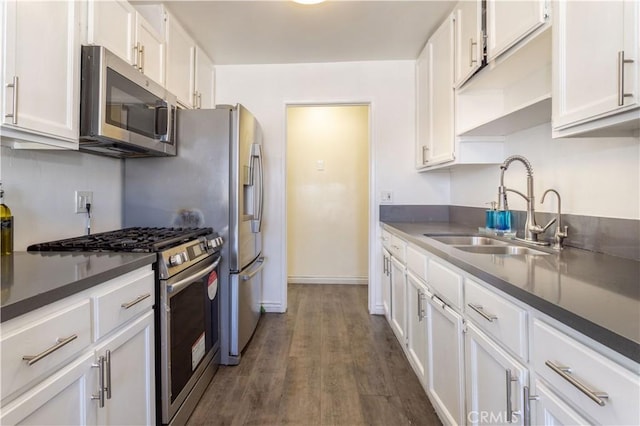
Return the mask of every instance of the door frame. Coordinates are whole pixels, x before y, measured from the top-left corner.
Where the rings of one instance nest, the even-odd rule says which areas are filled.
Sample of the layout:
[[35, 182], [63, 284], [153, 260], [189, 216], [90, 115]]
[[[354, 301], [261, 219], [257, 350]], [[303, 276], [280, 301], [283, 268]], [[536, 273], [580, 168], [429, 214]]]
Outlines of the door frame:
[[368, 310], [370, 314], [379, 313], [375, 302], [378, 298], [377, 280], [375, 274], [377, 265], [376, 242], [377, 233], [375, 225], [378, 221], [378, 212], [376, 208], [376, 199], [374, 190], [376, 186], [375, 161], [375, 135], [373, 131], [374, 113], [374, 102], [370, 99], [365, 100], [341, 101], [330, 102], [326, 101], [319, 102], [309, 101], [284, 101], [284, 118], [283, 122], [284, 146], [281, 162], [281, 177], [284, 189], [283, 201], [281, 206], [282, 232], [281, 270], [283, 275], [281, 291], [284, 313], [288, 308], [288, 245], [287, 204], [288, 200], [287, 163], [288, 142], [287, 137], [288, 124], [287, 119], [287, 107], [317, 107], [340, 106], [368, 106], [368, 148], [369, 152], [368, 183], [368, 286]]

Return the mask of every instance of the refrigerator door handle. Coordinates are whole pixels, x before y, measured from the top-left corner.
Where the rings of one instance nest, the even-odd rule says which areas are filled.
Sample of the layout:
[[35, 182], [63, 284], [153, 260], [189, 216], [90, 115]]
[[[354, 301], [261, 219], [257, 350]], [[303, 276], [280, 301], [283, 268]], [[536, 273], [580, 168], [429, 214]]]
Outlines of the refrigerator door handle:
[[[261, 145], [257, 144], [252, 144], [252, 156], [256, 161], [256, 165], [257, 173], [254, 173], [254, 179], [257, 174], [257, 181], [253, 181], [254, 187], [254, 209], [254, 213], [251, 225], [252, 233], [261, 233], [262, 217], [264, 203], [263, 178], [263, 162]], [[253, 170], [253, 163], [252, 168]]]
[[243, 281], [247, 281], [251, 279], [263, 269], [265, 265], [265, 262], [266, 258], [264, 257], [260, 257], [254, 264], [255, 267], [251, 270], [244, 274], [241, 274], [240, 277]]

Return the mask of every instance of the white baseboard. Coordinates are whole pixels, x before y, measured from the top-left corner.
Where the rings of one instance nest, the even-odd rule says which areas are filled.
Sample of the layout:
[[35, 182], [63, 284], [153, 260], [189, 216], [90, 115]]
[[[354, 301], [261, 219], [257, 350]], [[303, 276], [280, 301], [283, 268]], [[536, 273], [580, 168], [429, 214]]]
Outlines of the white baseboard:
[[287, 282], [290, 284], [332, 284], [355, 285], [368, 285], [368, 277], [339, 277], [317, 276], [289, 276]]
[[384, 315], [384, 307], [382, 303], [378, 304], [376, 304], [373, 309], [370, 313], [372, 315]]
[[284, 313], [285, 311], [281, 302], [262, 302], [261, 304], [264, 309], [265, 312], [270, 313]]

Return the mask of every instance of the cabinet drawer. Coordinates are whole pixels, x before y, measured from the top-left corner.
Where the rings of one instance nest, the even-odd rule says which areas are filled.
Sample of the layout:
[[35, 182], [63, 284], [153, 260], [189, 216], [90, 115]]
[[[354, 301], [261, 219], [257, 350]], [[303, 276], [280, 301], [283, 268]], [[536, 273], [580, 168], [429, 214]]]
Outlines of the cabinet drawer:
[[498, 294], [483, 287], [474, 281], [466, 279], [465, 284], [465, 314], [470, 318], [484, 331], [526, 362], [528, 358], [527, 353], [527, 315], [526, 311], [507, 300]]
[[[90, 306], [88, 298], [71, 305], [57, 310], [51, 314], [34, 317], [34, 321], [26, 321], [24, 326], [3, 335], [0, 341], [1, 361], [1, 395], [3, 399], [28, 384], [50, 372], [67, 360], [78, 353], [90, 344]], [[23, 360], [23, 357], [35, 357], [30, 360]]]
[[[637, 406], [640, 399], [640, 381], [638, 375], [630, 371], [591, 349], [587, 346], [536, 318], [533, 324], [533, 364], [536, 372], [558, 390], [560, 395], [578, 410], [579, 414], [591, 417], [598, 424], [635, 425], [640, 424], [640, 411]], [[570, 372], [554, 371], [552, 365], [570, 368]], [[609, 398], [601, 398], [601, 402], [596, 401], [597, 397], [592, 395], [600, 392], [607, 394]]]
[[436, 295], [448, 303], [460, 310], [462, 306], [462, 288], [463, 280], [462, 276], [440, 263], [429, 258], [427, 269], [427, 283]]
[[406, 251], [406, 261], [407, 269], [413, 273], [417, 277], [426, 282], [427, 278], [426, 274], [427, 258], [425, 254], [419, 249], [409, 244]]
[[391, 233], [383, 229], [382, 231], [381, 238], [383, 247], [389, 251], [391, 251]]
[[402, 239], [392, 234], [391, 237], [391, 241], [389, 250], [393, 256], [399, 260], [404, 263], [406, 259], [406, 251], [407, 243]]
[[97, 341], [114, 329], [152, 307], [154, 303], [154, 274], [150, 269], [143, 271], [135, 271], [115, 280], [113, 284], [91, 298], [93, 313], [94, 326], [93, 341]]

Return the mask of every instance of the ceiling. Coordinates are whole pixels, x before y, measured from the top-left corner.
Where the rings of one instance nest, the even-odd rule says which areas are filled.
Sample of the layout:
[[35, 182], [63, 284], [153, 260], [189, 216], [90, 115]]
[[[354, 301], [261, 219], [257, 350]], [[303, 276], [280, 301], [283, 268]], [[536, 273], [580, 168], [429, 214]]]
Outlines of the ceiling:
[[394, 60], [415, 59], [428, 38], [453, 8], [456, 1], [416, 0], [372, 1], [350, 0], [332, 0], [316, 5], [301, 5], [288, 0], [239, 0], [231, 1], [209, 0], [190, 1], [186, 0], [162, 1], [217, 65], [240, 64], [270, 64]]

